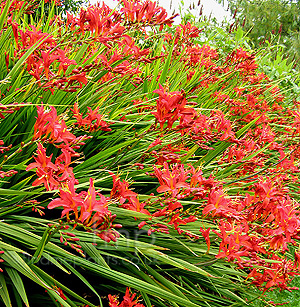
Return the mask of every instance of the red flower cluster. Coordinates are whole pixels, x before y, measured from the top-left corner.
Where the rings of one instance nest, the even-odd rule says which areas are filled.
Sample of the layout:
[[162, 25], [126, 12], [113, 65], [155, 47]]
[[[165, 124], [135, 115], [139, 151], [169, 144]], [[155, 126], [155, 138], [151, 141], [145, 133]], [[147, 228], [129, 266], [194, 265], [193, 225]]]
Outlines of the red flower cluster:
[[[293, 137], [299, 134], [298, 111], [289, 111], [278, 105], [284, 99], [277, 87], [273, 88], [265, 75], [258, 73], [254, 56], [240, 49], [235, 50], [220, 66], [214, 61], [219, 58], [213, 49], [201, 47], [203, 53], [207, 52], [210, 63], [206, 65], [202, 56], [197, 60], [192, 52], [192, 43], [188, 42], [190, 60], [185, 62], [192, 78], [195, 73], [192, 66], [199, 65], [208, 71], [198, 80], [207, 90], [212, 88], [211, 98], [227, 106], [226, 111], [215, 110], [202, 114], [192, 106], [186, 107], [189, 103], [183, 92], [168, 92], [161, 87], [154, 92], [159, 94], [155, 112], [150, 112], [160, 124], [160, 137], [148, 148], [157, 147], [151, 154], [157, 159], [156, 164], [163, 164], [162, 168], [154, 167], [154, 175], [158, 178], [160, 185], [156, 192], [163, 193], [158, 200], [149, 200], [148, 205], [152, 216], [161, 218], [171, 224], [181, 233], [198, 238], [181, 230], [178, 225], [194, 221], [200, 214], [185, 211], [180, 199], [187, 199], [199, 200], [199, 209], [202, 208], [202, 216], [217, 220], [219, 231], [212, 230], [219, 239], [219, 252], [216, 258], [223, 258], [237, 263], [240, 268], [248, 267], [253, 272], [249, 274], [255, 285], [267, 289], [277, 286], [287, 290], [290, 278], [299, 273], [298, 268], [282, 256], [288, 249], [289, 244], [295, 244], [299, 237], [300, 226], [299, 211], [299, 203], [291, 199], [287, 183], [297, 181], [299, 151]], [[231, 195], [227, 193], [224, 183], [212, 178], [204, 179], [201, 171], [197, 171], [191, 166], [187, 167], [180, 162], [185, 159], [183, 155], [178, 155], [172, 145], [162, 141], [169, 131], [173, 133], [179, 133], [183, 138], [178, 143], [178, 154], [180, 146], [189, 152], [189, 145], [183, 140], [188, 136], [190, 140], [195, 140], [203, 152], [212, 150], [211, 144], [226, 141], [228, 149], [224, 151], [217, 164], [235, 170], [235, 182], [239, 182], [237, 188], [241, 187], [243, 182], [247, 183], [241, 195]], [[248, 84], [247, 88], [235, 88], [235, 94], [228, 95], [224, 89], [234, 80]], [[149, 231], [168, 231], [162, 224], [152, 224], [144, 221], [138, 227], [149, 226]], [[211, 244], [209, 235], [211, 230], [199, 229], [208, 245], [208, 252]], [[273, 127], [277, 125], [284, 125], [288, 127], [283, 133], [284, 141]], [[219, 74], [232, 72], [232, 77], [225, 81], [219, 79]], [[264, 177], [259, 177], [259, 170], [265, 167], [270, 172]], [[244, 135], [240, 132], [246, 123], [253, 124]], [[215, 92], [214, 87], [217, 82], [221, 82], [221, 91]], [[178, 42], [175, 57], [180, 54], [181, 49]], [[179, 216], [181, 220], [179, 224], [172, 222]], [[200, 91], [199, 86], [195, 86], [194, 91]], [[270, 93], [273, 100], [266, 100]], [[163, 207], [159, 209], [155, 205], [159, 203]], [[278, 162], [270, 164], [271, 158]], [[236, 119], [233, 126], [230, 118]], [[276, 258], [278, 265], [271, 262]], [[263, 149], [269, 148], [268, 155]], [[180, 55], [180, 61], [185, 59]], [[292, 117], [293, 124], [289, 125]], [[279, 267], [285, 267], [284, 271]]]
[[[52, 209], [58, 207], [63, 207], [62, 217], [66, 215], [68, 221], [75, 224], [79, 224], [87, 230], [94, 233], [107, 242], [115, 241], [119, 235], [113, 228], [121, 227], [121, 225], [114, 225], [113, 222], [116, 216], [112, 215], [108, 208], [108, 200], [101, 194], [96, 192], [92, 178], [90, 180], [90, 187], [88, 192], [83, 191], [78, 194], [76, 192], [75, 186], [78, 182], [75, 178], [71, 165], [72, 161], [72, 157], [80, 155], [74, 150], [79, 148], [88, 137], [84, 136], [76, 137], [68, 128], [65, 121], [57, 116], [56, 108], [52, 107], [47, 111], [43, 105], [37, 108], [38, 117], [34, 127], [34, 139], [46, 142], [46, 141], [61, 149], [61, 154], [56, 158], [55, 163], [51, 161], [53, 154], [48, 157], [46, 154], [46, 150], [41, 143], [38, 143], [37, 157], [34, 157], [35, 162], [28, 165], [26, 169], [28, 171], [36, 168], [37, 179], [33, 182], [32, 186], [43, 184], [47, 190], [59, 189], [60, 197], [53, 200], [48, 204], [48, 209]], [[93, 131], [101, 127], [106, 126], [103, 130], [107, 131], [107, 124], [101, 120], [102, 115], [98, 114], [98, 109], [94, 112], [90, 109], [87, 118], [83, 118], [76, 104], [73, 112], [78, 124]], [[70, 213], [75, 216], [71, 218]]]
[[[189, 234], [180, 230], [179, 225], [195, 221], [197, 216], [191, 215], [187, 218], [181, 219], [179, 223], [174, 223], [174, 218], [184, 215], [181, 199], [190, 198], [207, 201], [201, 213], [219, 219], [219, 231], [212, 230], [221, 240], [217, 258], [225, 258], [229, 261], [236, 262], [240, 268], [260, 266], [260, 270], [256, 269], [248, 276], [254, 278], [254, 284], [267, 288], [276, 285], [286, 289], [291, 276], [300, 274], [292, 262], [274, 255], [272, 250], [286, 252], [288, 243], [294, 244], [300, 233], [300, 225], [299, 212], [287, 194], [288, 192], [282, 185], [282, 181], [279, 176], [276, 182], [262, 179], [253, 186], [254, 196], [247, 194], [245, 199], [232, 199], [224, 190], [221, 183], [211, 178], [207, 179], [203, 178], [201, 171], [196, 171], [192, 166], [186, 169], [183, 165], [173, 164], [171, 171], [166, 162], [163, 169], [154, 168], [155, 174], [161, 184], [157, 191], [166, 195], [159, 199], [164, 208], [151, 214], [155, 217], [171, 218], [169, 224], [173, 224], [179, 233]], [[210, 246], [209, 229], [204, 231], [201, 227], [200, 231], [204, 237], [209, 251]], [[268, 278], [264, 275], [269, 274], [272, 278], [272, 282], [264, 284]], [[273, 266], [273, 262], [265, 262], [269, 259], [276, 259], [279, 263]], [[287, 265], [284, 275], [281, 269], [283, 265]], [[275, 275], [267, 272], [273, 272], [279, 270]], [[160, 231], [154, 230], [152, 225], [151, 231]], [[141, 226], [148, 224], [144, 222]], [[266, 273], [257, 273], [261, 271]]]
[[136, 296], [136, 294], [135, 293], [131, 294], [129, 288], [127, 288], [125, 294], [124, 298], [123, 296], [123, 301], [120, 303], [116, 295], [113, 295], [113, 296], [109, 294], [108, 296], [109, 302], [109, 306], [112, 307], [145, 307], [143, 304], [139, 303], [138, 304], [139, 297], [135, 298]]
[[[26, 70], [38, 81], [41, 86], [43, 79], [48, 80], [43, 86], [50, 89], [53, 93], [53, 86], [56, 86], [61, 89], [71, 91], [78, 88], [72, 84], [76, 81], [80, 84], [77, 86], [81, 88], [82, 84], [86, 84], [87, 80], [84, 73], [77, 73], [73, 70], [70, 76], [61, 78], [61, 71], [64, 76], [69, 66], [73, 65], [77, 65], [76, 61], [68, 58], [66, 54], [68, 53], [68, 48], [60, 49], [58, 46], [57, 40], [50, 34], [42, 32], [32, 25], [30, 26], [31, 30], [25, 30], [24, 32], [16, 22], [12, 22], [12, 27], [16, 45], [15, 57], [20, 57], [26, 53], [29, 49], [38, 44], [40, 48], [36, 48], [33, 53], [30, 54], [26, 61]], [[56, 67], [56, 69], [52, 71], [49, 66]]]
[[99, 130], [106, 131], [111, 131], [111, 128], [109, 128], [109, 124], [103, 120], [104, 116], [98, 113], [99, 111], [99, 107], [98, 107], [94, 110], [92, 110], [89, 106], [88, 109], [87, 115], [84, 119], [80, 111], [79, 107], [78, 109], [78, 104], [74, 103], [74, 109], [70, 111], [72, 111], [76, 120], [74, 124], [78, 126], [80, 128], [82, 128], [91, 132]]
[[[87, 83], [87, 73], [95, 69], [103, 71], [103, 65], [107, 71], [100, 81], [111, 81], [115, 74], [127, 75], [129, 77], [139, 74], [138, 62], [149, 63], [159, 57], [147, 58], [150, 50], [146, 49], [142, 50], [138, 47], [133, 38], [126, 34], [132, 23], [137, 23], [141, 28], [150, 25], [160, 25], [161, 29], [165, 24], [169, 26], [173, 23], [174, 16], [168, 19], [166, 10], [149, 0], [145, 2], [137, 1], [133, 2], [124, 0], [123, 7], [120, 12], [112, 11], [107, 5], [99, 3], [81, 10], [78, 18], [68, 12], [65, 24], [57, 15], [50, 22], [59, 26], [59, 31], [54, 36], [43, 32], [32, 25], [27, 29], [21, 29], [17, 22], [10, 20], [12, 27], [16, 46], [13, 58], [19, 58], [38, 43], [38, 48], [34, 49], [25, 62], [27, 70], [45, 90], [49, 90], [53, 93], [55, 88], [69, 92], [74, 92]], [[93, 36], [87, 39], [87, 49], [83, 60], [84, 66], [79, 66], [75, 60], [69, 57], [72, 46], [72, 39], [66, 44], [62, 44], [65, 36], [70, 35], [74, 37], [74, 41], [79, 40], [86, 40], [86, 33]], [[28, 14], [33, 13], [33, 9], [26, 1], [14, 1], [10, 10], [17, 5], [21, 9], [28, 5]], [[106, 47], [103, 53], [98, 54], [99, 43]], [[125, 26], [121, 24], [121, 20], [127, 20], [131, 22]], [[8, 54], [6, 60], [7, 69], [9, 69], [10, 58]], [[135, 83], [140, 83], [142, 79], [137, 75]], [[125, 60], [124, 55], [136, 61]], [[112, 44], [117, 44], [119, 48], [112, 48]], [[86, 60], [93, 57], [93, 61]]]
[[186, 102], [185, 98], [184, 93], [176, 92], [169, 93], [165, 91], [163, 87], [160, 85], [158, 90], [155, 90], [154, 93], [158, 93], [159, 97], [156, 108], [156, 112], [150, 112], [153, 114], [160, 125], [161, 130], [163, 129], [164, 123], [168, 122], [168, 128], [172, 128], [174, 122], [180, 118], [184, 114], [193, 115], [193, 111], [189, 108], [185, 108]]
[[150, 215], [149, 211], [145, 209], [144, 210], [145, 204], [140, 202], [138, 198], [138, 194], [129, 189], [129, 184], [126, 180], [122, 180], [117, 176], [111, 172], [110, 173], [113, 179], [113, 187], [110, 194], [111, 199], [117, 199], [120, 203], [122, 208], [139, 212], [144, 213]]
[[178, 14], [175, 15], [168, 19], [166, 19], [167, 15], [165, 8], [160, 7], [154, 2], [149, 0], [143, 1], [138, 0], [136, 1], [125, 0], [121, 0], [124, 6], [120, 11], [124, 13], [124, 17], [126, 21], [134, 23], [150, 25], [160, 25], [160, 29], [161, 31], [164, 25], [172, 26], [173, 20]]
[[[87, 231], [94, 233], [106, 242], [115, 241], [119, 236], [119, 234], [111, 228], [118, 228], [122, 225], [112, 225], [113, 221], [117, 215], [112, 215], [108, 208], [108, 199], [101, 194], [95, 191], [94, 183], [92, 178], [90, 178], [90, 186], [88, 192], [83, 191], [77, 195], [74, 185], [74, 181], [71, 181], [66, 185], [59, 188], [60, 193], [60, 197], [53, 200], [48, 204], [48, 209], [52, 209], [58, 207], [63, 207], [62, 216], [67, 215], [68, 220], [70, 220], [69, 212], [74, 213], [74, 223], [78, 223], [86, 228]], [[97, 195], [99, 199], [97, 201]]]
[[[64, 149], [70, 153], [71, 153], [71, 156], [77, 156], [77, 155], [74, 149], [78, 149], [81, 145], [85, 144], [82, 142], [88, 137], [84, 136], [77, 137], [71, 133], [64, 120], [59, 118], [56, 110], [52, 105], [49, 110], [45, 110], [44, 106], [37, 107], [37, 112], [38, 116], [36, 122], [34, 126], [34, 139], [37, 140], [39, 139], [43, 141], [47, 140], [48, 142], [53, 144], [59, 148]], [[92, 124], [91, 120], [87, 125]], [[81, 116], [78, 112], [76, 116]], [[89, 127], [91, 129], [93, 128]]]

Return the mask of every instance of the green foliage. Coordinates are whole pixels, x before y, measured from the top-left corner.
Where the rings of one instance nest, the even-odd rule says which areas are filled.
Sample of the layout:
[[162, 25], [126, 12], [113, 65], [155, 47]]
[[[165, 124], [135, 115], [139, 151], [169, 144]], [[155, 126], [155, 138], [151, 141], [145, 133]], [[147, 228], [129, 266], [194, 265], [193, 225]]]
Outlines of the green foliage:
[[[231, 28], [235, 28], [235, 24], [242, 27], [256, 48], [258, 48], [266, 42], [270, 42], [272, 44], [277, 43], [284, 46], [284, 58], [288, 60], [289, 63], [296, 62], [292, 65], [299, 65], [300, 54], [299, 49], [300, 13], [300, 1], [280, 0], [267, 0], [259, 1], [245, 0], [239, 1], [233, 0], [229, 0], [228, 3], [231, 13], [236, 23], [231, 25]], [[223, 1], [219, 1], [220, 4]]]
[[73, 12], [75, 12], [74, 13], [78, 11], [80, 7], [87, 4], [87, 1], [85, 0], [63, 0], [60, 7], [58, 8], [60, 13]]

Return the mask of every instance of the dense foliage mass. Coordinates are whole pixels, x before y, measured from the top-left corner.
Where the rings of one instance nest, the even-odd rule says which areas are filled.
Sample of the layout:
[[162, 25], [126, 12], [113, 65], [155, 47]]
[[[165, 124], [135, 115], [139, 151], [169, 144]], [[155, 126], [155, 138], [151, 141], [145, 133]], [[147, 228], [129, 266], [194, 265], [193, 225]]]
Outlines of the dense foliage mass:
[[[229, 29], [233, 29], [237, 26], [241, 26], [247, 33], [253, 44], [257, 47], [261, 46], [270, 41], [281, 44], [284, 48], [285, 58], [299, 69], [300, 59], [299, 46], [300, 48], [300, 13], [300, 4], [299, 0], [263, 0], [259, 1], [245, 0], [228, 0], [227, 4], [233, 18], [234, 22], [230, 23]], [[219, 0], [219, 3], [225, 4], [223, 0]]]
[[[294, 276], [299, 274], [300, 254], [297, 249], [300, 237], [299, 196], [299, 156], [300, 111], [296, 100], [288, 101], [276, 82], [260, 71], [254, 54], [237, 46], [225, 54], [202, 42], [201, 30], [188, 22], [172, 27], [174, 16], [168, 17], [164, 9], [151, 1], [121, 1], [119, 9], [112, 10], [104, 3], [82, 9], [78, 15], [66, 14], [65, 18], [55, 15], [57, 2], [52, 2], [47, 15], [43, 14], [37, 23], [32, 17], [32, 2], [10, 0], [1, 3], [0, 30], [0, 79], [1, 101], [0, 107], [1, 171], [0, 242], [2, 265], [0, 297], [5, 305], [51, 304], [57, 306], [209, 306], [249, 306], [257, 296], [256, 288], [264, 292], [276, 288], [291, 290], [289, 283]], [[123, 299], [117, 296], [125, 292]]]

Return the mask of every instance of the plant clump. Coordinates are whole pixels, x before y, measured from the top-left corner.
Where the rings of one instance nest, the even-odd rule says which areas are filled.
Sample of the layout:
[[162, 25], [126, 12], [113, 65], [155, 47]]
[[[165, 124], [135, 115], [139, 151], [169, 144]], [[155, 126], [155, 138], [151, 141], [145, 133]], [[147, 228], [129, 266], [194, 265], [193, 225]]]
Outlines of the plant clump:
[[[168, 17], [164, 8], [149, 0], [122, 0], [114, 11], [103, 3], [81, 8], [79, 14], [56, 15], [57, 3], [53, 1], [47, 14], [32, 16], [33, 2], [23, 1], [16, 11], [16, 1], [3, 1], [0, 6], [1, 53], [0, 64], [0, 126], [1, 262], [0, 281], [3, 287], [0, 296], [6, 306], [11, 306], [11, 290], [16, 294], [16, 301], [45, 303], [51, 301], [62, 306], [103, 306], [103, 301], [113, 307], [137, 306], [243, 306], [257, 299], [264, 300], [262, 294], [273, 289], [292, 290], [291, 280], [300, 273], [299, 158], [300, 113], [298, 100], [286, 105], [287, 98], [278, 84], [260, 70], [255, 53], [238, 45], [227, 54], [200, 41], [203, 30], [188, 22], [173, 27], [174, 16]], [[26, 288], [27, 279], [37, 287], [46, 290], [49, 298], [39, 297]], [[83, 287], [74, 286], [63, 274], [71, 274]], [[117, 295], [123, 291], [125, 295], [121, 302]]]

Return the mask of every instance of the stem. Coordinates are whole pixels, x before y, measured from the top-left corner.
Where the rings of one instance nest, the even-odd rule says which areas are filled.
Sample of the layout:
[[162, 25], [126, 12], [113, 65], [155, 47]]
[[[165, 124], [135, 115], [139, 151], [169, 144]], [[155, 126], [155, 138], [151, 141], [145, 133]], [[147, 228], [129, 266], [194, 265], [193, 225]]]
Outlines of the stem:
[[19, 150], [24, 148], [32, 144], [33, 142], [33, 140], [29, 141], [29, 142], [25, 144], [20, 146], [20, 149], [17, 150], [12, 153], [11, 155], [6, 157], [6, 159], [2, 159], [4, 160], [0, 163], [0, 170], [3, 167], [4, 163], [5, 163], [10, 159], [20, 152], [21, 151]]

